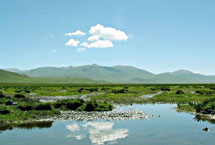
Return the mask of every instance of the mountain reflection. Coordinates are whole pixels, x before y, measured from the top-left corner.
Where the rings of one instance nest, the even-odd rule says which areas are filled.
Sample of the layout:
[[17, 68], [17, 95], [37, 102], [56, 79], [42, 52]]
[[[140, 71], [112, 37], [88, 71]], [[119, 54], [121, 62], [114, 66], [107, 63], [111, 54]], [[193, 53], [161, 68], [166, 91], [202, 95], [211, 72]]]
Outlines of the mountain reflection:
[[112, 122], [89, 122], [81, 125], [76, 124], [76, 123], [69, 125], [68, 125], [65, 127], [73, 133], [69, 135], [66, 136], [69, 137], [73, 137], [77, 139], [78, 140], [80, 140], [86, 137], [86, 131], [84, 135], [83, 132], [85, 131], [81, 131], [86, 129], [88, 129], [87, 130], [89, 134], [89, 138], [92, 144], [97, 144], [101, 145], [108, 142], [117, 142], [118, 139], [122, 139], [127, 137], [128, 135], [128, 129], [118, 128], [114, 128], [114, 123]]

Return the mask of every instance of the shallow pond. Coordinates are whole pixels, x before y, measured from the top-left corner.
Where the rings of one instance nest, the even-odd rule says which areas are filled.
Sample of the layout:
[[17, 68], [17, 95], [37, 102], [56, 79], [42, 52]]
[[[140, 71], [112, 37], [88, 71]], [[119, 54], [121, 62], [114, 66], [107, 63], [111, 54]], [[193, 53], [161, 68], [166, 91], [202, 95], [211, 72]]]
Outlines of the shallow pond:
[[[128, 107], [138, 108], [148, 114], [154, 115], [154, 117], [146, 119], [140, 120], [109, 121], [104, 121], [102, 120], [89, 122], [85, 121], [63, 121], [55, 122], [48, 128], [19, 129], [8, 130], [0, 132], [0, 144], [3, 145], [76, 145], [99, 144], [111, 144], [134, 145], [138, 144], [147, 145], [193, 145], [214, 144], [215, 139], [215, 125], [208, 122], [198, 121], [194, 120], [195, 116], [190, 114], [184, 113], [179, 113], [174, 110], [175, 105], [165, 104], [158, 104], [154, 105], [149, 104], [145, 105], [133, 105]], [[206, 127], [210, 128], [210, 132], [203, 132], [202, 129]], [[124, 106], [124, 110], [129, 108]]]

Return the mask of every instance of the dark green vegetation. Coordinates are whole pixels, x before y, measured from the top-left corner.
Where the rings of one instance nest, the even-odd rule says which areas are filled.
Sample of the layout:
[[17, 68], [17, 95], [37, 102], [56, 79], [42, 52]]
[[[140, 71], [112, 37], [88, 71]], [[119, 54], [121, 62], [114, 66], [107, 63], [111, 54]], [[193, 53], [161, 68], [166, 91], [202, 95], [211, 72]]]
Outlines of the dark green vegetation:
[[[189, 71], [185, 70], [179, 70], [174, 72], [168, 73], [154, 74], [150, 72], [144, 70], [129, 66], [112, 66], [114, 67], [100, 66], [95, 64], [93, 65], [88, 65], [73, 67], [74, 66], [66, 67], [43, 67], [25, 71], [21, 71], [16, 69], [10, 69], [7, 71], [13, 71], [20, 74], [24, 74], [30, 77], [35, 77], [33, 78], [28, 78], [26, 81], [26, 78], [18, 78], [13, 80], [7, 81], [1, 81], [7, 78], [0, 79], [0, 82], [12, 82], [35, 83], [90, 83], [94, 84], [103, 83], [139, 83], [143, 84], [154, 83], [152, 84], [159, 83], [215, 83], [215, 76], [210, 76], [193, 73]], [[1, 72], [0, 75], [1, 77]]]
[[53, 122], [51, 121], [30, 121], [32, 122], [17, 123], [8, 123], [0, 124], [0, 131], [12, 130], [14, 128], [26, 129], [41, 128], [49, 128], [51, 127]]
[[[3, 94], [8, 95], [22, 94], [28, 97], [41, 96], [71, 96], [75, 95], [80, 97], [85, 94], [88, 94], [90, 99], [98, 101], [98, 100], [103, 101], [108, 101], [116, 103], [175, 103], [179, 103], [184, 104], [182, 103], [197, 102], [202, 102], [209, 99], [215, 98], [215, 85], [211, 84], [186, 84], [188, 85], [180, 84], [150, 84], [146, 85], [130, 84], [122, 84], [124, 85], [116, 84], [98, 84], [96, 85], [86, 84], [30, 84], [0, 84], [0, 90]], [[142, 96], [147, 94], [158, 94], [153, 97], [146, 99]], [[89, 95], [94, 94], [96, 95]]]
[[184, 111], [190, 112], [194, 112], [202, 114], [208, 114], [215, 115], [215, 98], [207, 100], [206, 100], [202, 102], [198, 103], [189, 103], [185, 105], [180, 105], [178, 106], [179, 110]]
[[54, 105], [55, 108], [60, 108], [62, 110], [66, 110], [83, 111], [109, 111], [113, 109], [113, 105], [111, 105], [105, 102], [88, 101], [85, 102], [84, 100], [76, 99], [72, 100], [58, 100]]
[[[179, 107], [178, 108], [180, 111], [195, 112], [210, 114], [214, 114], [215, 103], [215, 85], [211, 84], [189, 84], [185, 85], [179, 84], [156, 84], [141, 85], [135, 84], [126, 84], [122, 85], [116, 84], [99, 84], [95, 85], [85, 84], [78, 85], [72, 84], [0, 84], [0, 120], [8, 121], [32, 120], [30, 119], [36, 120], [40, 118], [44, 118], [60, 114], [60, 111], [66, 110], [83, 111], [108, 111], [113, 109], [112, 103], [126, 104], [139, 103], [177, 103]], [[53, 103], [43, 103], [39, 101], [34, 99], [34, 97], [39, 97], [43, 98], [45, 96], [51, 96], [51, 98], [57, 96], [75, 96], [76, 99], [59, 100]], [[152, 98], [144, 97], [151, 94], [154, 94]], [[85, 101], [81, 99], [83, 96], [89, 101]], [[196, 109], [199, 108], [199, 111]]]
[[113, 109], [113, 106], [105, 102], [87, 101], [85, 101], [81, 99], [71, 99], [58, 101], [54, 103], [43, 103], [37, 100], [35, 100], [29, 97], [25, 97], [25, 96], [21, 94], [17, 94], [13, 96], [5, 95], [2, 93], [0, 93], [1, 98], [0, 99], [0, 122], [20, 122], [25, 121], [36, 120], [53, 116], [60, 115], [60, 111], [64, 110], [83, 111], [109, 111]]

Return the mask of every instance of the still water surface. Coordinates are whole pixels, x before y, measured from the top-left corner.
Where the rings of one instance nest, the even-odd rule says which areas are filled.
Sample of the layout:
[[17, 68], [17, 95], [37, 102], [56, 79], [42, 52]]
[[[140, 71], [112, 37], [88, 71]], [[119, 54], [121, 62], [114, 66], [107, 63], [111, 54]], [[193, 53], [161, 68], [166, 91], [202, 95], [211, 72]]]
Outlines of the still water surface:
[[[154, 117], [147, 119], [140, 120], [108, 121], [101, 120], [89, 122], [85, 121], [65, 121], [54, 122], [50, 128], [19, 129], [8, 130], [0, 132], [0, 145], [77, 145], [100, 144], [110, 144], [133, 145], [183, 145], [215, 145], [215, 125], [208, 122], [199, 121], [199, 122], [193, 119], [195, 116], [190, 114], [184, 113], [179, 113], [174, 110], [175, 105], [165, 104], [158, 104], [154, 105], [148, 104], [146, 105], [137, 105], [129, 106], [142, 110], [148, 114], [154, 115]], [[210, 128], [210, 132], [203, 132], [202, 129], [206, 127]], [[129, 107], [124, 107], [125, 110]]]

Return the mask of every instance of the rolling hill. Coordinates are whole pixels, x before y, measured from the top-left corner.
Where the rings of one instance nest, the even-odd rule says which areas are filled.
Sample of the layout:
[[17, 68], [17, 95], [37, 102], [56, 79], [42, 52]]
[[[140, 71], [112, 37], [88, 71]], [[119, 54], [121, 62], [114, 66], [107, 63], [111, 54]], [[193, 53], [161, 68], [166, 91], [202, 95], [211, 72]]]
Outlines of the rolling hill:
[[84, 78], [80, 78], [62, 77], [29, 77], [25, 75], [7, 71], [3, 70], [0, 70], [0, 83], [66, 83], [83, 84], [89, 84], [102, 83], [106, 83], [102, 81], [97, 81], [89, 79]]
[[1, 70], [0, 71], [0, 82], [3, 83], [15, 83], [24, 82], [30, 80], [30, 78], [25, 75], [23, 75], [12, 72]]
[[[42, 67], [29, 70], [22, 71], [18, 71], [19, 74], [23, 74], [20, 76], [27, 77], [22, 75], [26, 75], [35, 82], [41, 82], [38, 80], [49, 82], [69, 82], [75, 80], [83, 80], [78, 82], [82, 83], [85, 81], [95, 83], [99, 82], [120, 83], [215, 83], [215, 76], [211, 76], [194, 73], [187, 70], [179, 70], [174, 72], [170, 72], [158, 74], [154, 74], [148, 71], [140, 69], [130, 66], [122, 66], [122, 65], [110, 67], [93, 64], [94, 65], [86, 65], [74, 67], [75, 66], [63, 67]], [[18, 70], [17, 68], [12, 70]]]

